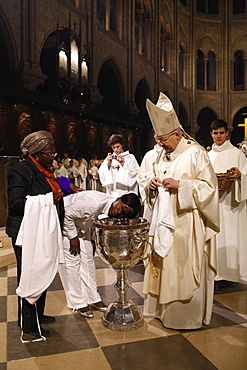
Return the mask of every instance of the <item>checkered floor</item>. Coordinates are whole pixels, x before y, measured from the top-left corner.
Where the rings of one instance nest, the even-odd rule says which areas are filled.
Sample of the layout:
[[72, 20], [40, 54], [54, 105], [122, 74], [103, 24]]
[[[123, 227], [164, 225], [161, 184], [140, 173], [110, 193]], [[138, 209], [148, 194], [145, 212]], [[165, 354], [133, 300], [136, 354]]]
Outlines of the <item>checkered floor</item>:
[[[16, 265], [11, 265], [0, 270], [0, 370], [6, 369], [10, 370], [59, 369], [118, 370], [189, 369], [226, 369], [243, 370], [247, 368], [247, 281], [243, 281], [215, 295], [213, 315], [210, 326], [194, 331], [179, 331], [165, 329], [157, 319], [145, 319], [144, 326], [135, 331], [123, 332], [109, 330], [102, 325], [102, 313], [94, 310], [94, 318], [86, 319], [73, 312], [66, 307], [65, 297], [58, 274], [48, 291], [45, 314], [56, 316], [56, 322], [50, 325], [44, 325], [45, 328], [51, 330], [52, 334], [45, 342], [41, 342], [22, 344], [19, 338], [20, 332], [17, 323], [17, 298], [15, 294], [16, 282]], [[116, 279], [116, 273], [97, 256], [96, 260], [98, 289], [103, 301], [108, 304], [116, 300], [116, 291], [113, 285]], [[142, 309], [143, 303], [142, 289], [143, 273], [143, 264], [138, 264], [129, 271], [129, 280], [132, 284], [128, 293], [129, 298]]]

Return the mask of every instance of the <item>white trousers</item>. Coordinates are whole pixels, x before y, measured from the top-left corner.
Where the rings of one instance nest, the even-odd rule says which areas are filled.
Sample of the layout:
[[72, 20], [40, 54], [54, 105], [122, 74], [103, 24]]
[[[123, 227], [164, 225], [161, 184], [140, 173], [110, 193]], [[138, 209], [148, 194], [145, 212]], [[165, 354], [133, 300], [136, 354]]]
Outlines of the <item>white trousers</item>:
[[64, 237], [63, 242], [64, 253], [65, 259], [65, 263], [59, 265], [59, 273], [65, 293], [68, 307], [73, 309], [77, 309], [85, 307], [89, 304], [95, 303], [101, 301], [101, 297], [97, 291], [96, 272], [92, 245], [90, 241], [79, 238], [80, 244], [80, 255], [74, 256], [69, 252], [70, 246], [69, 239]]

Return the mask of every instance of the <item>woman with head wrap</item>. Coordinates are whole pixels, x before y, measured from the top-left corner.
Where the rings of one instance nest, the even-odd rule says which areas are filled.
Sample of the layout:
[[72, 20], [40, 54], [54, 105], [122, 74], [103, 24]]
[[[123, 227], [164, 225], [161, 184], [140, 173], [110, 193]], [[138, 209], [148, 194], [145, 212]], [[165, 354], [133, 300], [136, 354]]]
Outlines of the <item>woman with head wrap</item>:
[[[15, 244], [24, 214], [24, 210], [27, 196], [34, 196], [51, 193], [58, 212], [60, 224], [62, 226], [64, 211], [63, 202], [62, 198], [63, 194], [53, 175], [49, 170], [56, 155], [54, 141], [51, 133], [44, 131], [38, 131], [30, 134], [21, 142], [20, 148], [25, 157], [24, 161], [17, 163], [11, 167], [8, 176], [8, 205], [9, 211], [6, 226], [6, 232], [11, 237], [17, 261], [17, 278], [19, 283], [21, 274], [22, 256], [22, 248]], [[55, 321], [54, 317], [44, 315], [44, 311], [46, 294], [46, 289], [36, 302], [36, 306], [30, 303], [24, 298], [18, 302], [18, 324], [22, 327], [23, 333], [27, 333], [35, 337], [49, 337], [50, 331], [40, 328], [39, 323], [51, 323]]]

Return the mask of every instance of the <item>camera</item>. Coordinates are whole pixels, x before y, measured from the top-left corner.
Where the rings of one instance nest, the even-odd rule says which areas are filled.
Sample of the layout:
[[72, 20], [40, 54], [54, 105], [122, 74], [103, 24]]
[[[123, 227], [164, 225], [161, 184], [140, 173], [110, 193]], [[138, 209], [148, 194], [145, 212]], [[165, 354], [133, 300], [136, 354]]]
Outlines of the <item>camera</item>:
[[112, 156], [113, 159], [117, 160], [118, 158], [117, 154], [113, 153]]

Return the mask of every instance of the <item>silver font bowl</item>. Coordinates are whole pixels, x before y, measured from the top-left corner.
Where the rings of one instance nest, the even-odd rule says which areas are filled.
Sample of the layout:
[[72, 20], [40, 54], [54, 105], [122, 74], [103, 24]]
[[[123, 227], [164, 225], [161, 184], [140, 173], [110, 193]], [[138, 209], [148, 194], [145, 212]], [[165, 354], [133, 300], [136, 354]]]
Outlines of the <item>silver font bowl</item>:
[[130, 219], [114, 219], [108, 218], [95, 222], [94, 224], [96, 228], [96, 242], [98, 250], [107, 263], [111, 265], [111, 267], [115, 269], [122, 268], [128, 268], [135, 265], [144, 255], [147, 243], [149, 227], [148, 229], [149, 224], [147, 220], [142, 218]]
[[139, 309], [132, 301], [128, 299], [127, 292], [130, 285], [128, 281], [128, 269], [136, 264], [142, 258], [144, 258], [148, 241], [149, 224], [147, 220], [143, 218], [127, 219], [115, 219], [107, 218], [94, 222], [96, 233], [96, 243], [97, 249], [102, 258], [117, 272], [117, 280], [115, 285], [118, 295], [117, 300], [109, 305], [103, 317], [103, 325], [111, 330], [126, 331], [135, 330], [142, 326], [144, 322], [142, 313]]

